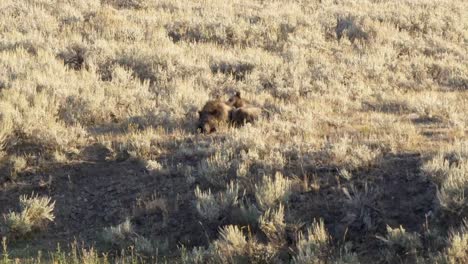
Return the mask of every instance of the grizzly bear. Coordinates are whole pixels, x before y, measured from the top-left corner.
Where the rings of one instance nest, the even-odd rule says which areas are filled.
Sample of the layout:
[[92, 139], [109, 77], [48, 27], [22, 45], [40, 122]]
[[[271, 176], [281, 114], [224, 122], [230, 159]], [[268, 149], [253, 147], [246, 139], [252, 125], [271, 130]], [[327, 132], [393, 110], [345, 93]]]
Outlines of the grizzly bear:
[[241, 97], [241, 93], [237, 90], [236, 94], [228, 99], [227, 104], [234, 108], [230, 111], [230, 123], [238, 128], [246, 123], [254, 123], [263, 113], [263, 109], [250, 105], [246, 100]]
[[199, 120], [197, 128], [201, 133], [209, 133], [216, 132], [221, 125], [227, 125], [236, 127], [240, 127], [247, 123], [254, 123], [264, 114], [270, 114], [265, 109], [249, 105], [248, 102], [241, 97], [241, 93], [238, 91], [235, 95], [228, 99], [228, 101], [224, 102], [219, 99], [208, 101], [199, 113]]
[[262, 114], [262, 109], [261, 109], [257, 107], [249, 106], [244, 106], [246, 107], [241, 107], [233, 109], [229, 112], [229, 117], [230, 123], [236, 127], [239, 127], [247, 123], [253, 123], [257, 121], [260, 117]]
[[218, 127], [223, 124], [228, 124], [230, 119], [230, 112], [232, 109], [232, 107], [224, 102], [218, 99], [219, 100], [212, 100], [207, 102], [199, 113], [199, 117], [198, 128], [201, 133], [209, 133], [216, 132]]
[[225, 103], [235, 108], [245, 107], [248, 106], [248, 102], [245, 99], [241, 98], [241, 94], [238, 90], [235, 95], [229, 98], [227, 102]]

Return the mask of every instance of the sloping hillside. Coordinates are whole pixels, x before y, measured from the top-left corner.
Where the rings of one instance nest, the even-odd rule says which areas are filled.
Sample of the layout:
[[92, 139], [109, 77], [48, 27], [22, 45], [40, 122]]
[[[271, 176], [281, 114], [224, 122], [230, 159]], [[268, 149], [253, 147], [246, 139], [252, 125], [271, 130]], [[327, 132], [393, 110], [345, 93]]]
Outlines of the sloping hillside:
[[[224, 263], [462, 263], [468, 261], [467, 205], [468, 169], [468, 3], [463, 0], [319, 0], [313, 1], [193, 0], [1, 0], [0, 5], [0, 215], [0, 236], [5, 240], [0, 264], [5, 264], [17, 258], [24, 262], [89, 263], [139, 262]], [[226, 100], [238, 90], [250, 102], [269, 113], [257, 123], [237, 128], [225, 127], [210, 135], [197, 133], [198, 110], [211, 98]]]

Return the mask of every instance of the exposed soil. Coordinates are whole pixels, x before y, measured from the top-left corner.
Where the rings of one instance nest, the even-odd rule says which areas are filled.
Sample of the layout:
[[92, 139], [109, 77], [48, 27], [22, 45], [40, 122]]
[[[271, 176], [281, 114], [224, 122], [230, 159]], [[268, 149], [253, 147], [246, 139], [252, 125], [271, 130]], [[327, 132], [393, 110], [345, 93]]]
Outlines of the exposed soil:
[[[194, 204], [194, 183], [188, 184], [184, 176], [175, 172], [153, 172], [146, 169], [143, 163], [136, 159], [127, 157], [115, 160], [107, 160], [110, 156], [109, 150], [102, 146], [95, 145], [83, 151], [83, 160], [65, 165], [56, 164], [39, 173], [21, 176], [18, 182], [6, 182], [0, 190], [0, 212], [5, 213], [18, 205], [18, 197], [22, 194], [46, 194], [56, 201], [55, 222], [49, 226], [49, 231], [34, 235], [34, 239], [10, 243], [11, 253], [23, 255], [29, 250], [32, 255], [39, 249], [43, 251], [54, 250], [58, 244], [67, 245], [75, 240], [90, 243], [99, 240], [99, 235], [103, 228], [121, 223], [127, 218], [131, 219], [138, 232], [153, 240], [168, 241], [170, 246], [168, 254], [175, 252], [177, 245], [183, 244], [189, 248], [193, 246], [205, 245], [217, 235], [217, 225], [205, 225], [200, 222]], [[436, 190], [433, 184], [421, 176], [420, 167], [422, 162], [419, 154], [385, 155], [375, 167], [352, 171], [353, 178], [347, 180], [338, 177], [336, 171], [310, 169], [320, 184], [320, 189], [293, 195], [288, 203], [286, 221], [293, 223], [308, 223], [313, 219], [323, 218], [331, 235], [336, 243], [351, 241], [363, 256], [377, 254], [379, 245], [376, 235], [385, 235], [387, 225], [394, 228], [401, 225], [408, 231], [420, 232], [426, 220], [426, 214], [431, 211]], [[165, 202], [165, 206], [149, 210], [139, 210], [137, 202], [146, 200], [151, 197], [159, 197]], [[162, 157], [161, 162], [169, 163], [175, 157]], [[195, 164], [201, 160], [197, 159], [186, 159], [186, 163]]]
[[[27, 243], [34, 255], [40, 249], [44, 251], [55, 249], [58, 243], [63, 246], [69, 245], [73, 240], [91, 243], [99, 240], [100, 234], [103, 228], [119, 224], [127, 218], [133, 220], [137, 232], [151, 235], [150, 239], [168, 238], [169, 245], [178, 245], [182, 243], [188, 246], [199, 245], [206, 241], [203, 230], [198, 223], [196, 212], [192, 202], [194, 198], [193, 191], [185, 182], [184, 176], [167, 173], [161, 174], [148, 171], [139, 160], [131, 158], [121, 162], [104, 160], [108, 153], [105, 149], [94, 149], [86, 160], [62, 165], [54, 165], [39, 173], [32, 175], [21, 175], [19, 182], [6, 182], [0, 190], [0, 212], [5, 213], [17, 207], [20, 195], [33, 193], [47, 195], [55, 201], [55, 222], [48, 227], [48, 231], [35, 234], [33, 239], [28, 239]], [[147, 200], [151, 197], [158, 197], [165, 201], [167, 213], [157, 208], [148, 213], [144, 210], [139, 210], [138, 201]], [[16, 245], [20, 248], [24, 246], [23, 241], [16, 241], [8, 246], [14, 254]], [[24, 250], [18, 253], [23, 254]]]
[[332, 173], [319, 175], [320, 190], [300, 194], [290, 204], [291, 219], [298, 219], [303, 222], [309, 222], [313, 219], [323, 218], [328, 230], [337, 244], [351, 241], [363, 258], [377, 253], [380, 245], [376, 235], [385, 235], [387, 226], [394, 228], [401, 226], [410, 232], [421, 232], [426, 221], [426, 216], [433, 208], [436, 191], [435, 185], [421, 175], [420, 167], [422, 162], [420, 154], [412, 153], [393, 155], [385, 155], [377, 166], [366, 170], [359, 170], [352, 172], [353, 178], [349, 181], [338, 178]]

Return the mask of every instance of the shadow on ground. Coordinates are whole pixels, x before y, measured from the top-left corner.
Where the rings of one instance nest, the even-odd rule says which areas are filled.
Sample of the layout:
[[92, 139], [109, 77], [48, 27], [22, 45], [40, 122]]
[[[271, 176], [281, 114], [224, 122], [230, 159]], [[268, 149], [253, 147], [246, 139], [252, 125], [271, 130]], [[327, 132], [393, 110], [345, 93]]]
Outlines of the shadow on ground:
[[149, 113], [145, 115], [138, 116], [134, 116], [125, 120], [116, 120], [112, 122], [97, 124], [88, 128], [87, 130], [91, 135], [95, 136], [107, 134], [112, 134], [116, 135], [128, 133], [128, 129], [131, 127], [138, 130], [144, 130], [149, 128], [158, 129], [163, 129], [169, 133], [176, 130], [188, 133], [196, 133], [196, 127], [197, 119], [195, 116], [196, 110], [188, 112], [183, 118], [174, 118], [168, 113], [166, 118], [164, 114], [156, 115], [153, 113]]
[[[5, 213], [13, 209], [11, 205], [18, 205], [19, 195], [35, 193], [51, 197], [56, 203], [55, 212], [56, 218], [47, 231], [34, 235], [33, 239], [12, 242], [9, 247], [13, 253], [22, 256], [34, 256], [38, 250], [47, 251], [55, 250], [58, 243], [66, 246], [76, 240], [90, 246], [95, 243], [99, 250], [100, 234], [104, 228], [122, 223], [128, 218], [134, 223], [136, 232], [153, 241], [167, 240], [169, 247], [167, 252], [176, 252], [177, 246], [183, 244], [189, 249], [195, 246], [206, 246], [209, 241], [216, 238], [218, 225], [202, 224], [194, 205], [194, 183], [188, 183], [185, 175], [175, 169], [160, 171], [149, 171], [143, 161], [130, 157], [123, 160], [109, 160], [110, 155], [104, 146], [94, 145], [83, 151], [83, 161], [64, 164], [55, 164], [40, 172], [22, 177], [23, 181], [14, 183], [5, 183], [0, 194], [0, 212]], [[323, 169], [307, 168], [305, 173], [315, 175], [319, 188], [310, 191], [292, 194], [286, 208], [286, 221], [290, 223], [305, 223], [304, 228], [315, 219], [323, 218], [329, 232], [336, 243], [352, 241], [356, 251], [371, 254], [378, 252], [379, 244], [376, 235], [386, 235], [386, 225], [394, 228], [401, 225], [410, 232], [421, 232], [426, 219], [426, 214], [432, 210], [436, 193], [435, 186], [421, 175], [420, 169], [422, 162], [420, 155], [411, 153], [386, 154], [374, 167], [352, 171], [349, 179], [340, 178], [336, 169]], [[180, 162], [195, 167], [205, 157], [201, 156], [185, 160], [183, 156], [169, 156], [160, 156], [160, 162], [173, 169]], [[139, 210], [139, 202], [156, 198], [161, 202], [150, 210]], [[184, 144], [197, 144], [190, 140]]]
[[[185, 184], [184, 176], [167, 172], [161, 173], [148, 171], [143, 161], [130, 157], [124, 161], [106, 160], [108, 153], [103, 146], [93, 145], [82, 152], [91, 153], [86, 160], [67, 164], [55, 164], [40, 172], [32, 175], [23, 175], [18, 182], [5, 182], [0, 192], [0, 210], [1, 214], [20, 209], [13, 207], [19, 204], [19, 195], [34, 193], [51, 197], [55, 202], [55, 221], [49, 225], [47, 231], [35, 234], [24, 240], [10, 241], [9, 246], [12, 256], [35, 256], [39, 250], [46, 252], [55, 250], [58, 243], [63, 247], [69, 246], [73, 241], [83, 242], [85, 246], [90, 246], [96, 243], [97, 249], [101, 249], [98, 242], [103, 228], [123, 223], [127, 218], [133, 221], [137, 233], [143, 234], [150, 240], [166, 238], [169, 245], [177, 246], [182, 243], [188, 246], [200, 245], [206, 242], [202, 229], [198, 223], [196, 212], [192, 203], [194, 194], [189, 185]], [[149, 200], [155, 197], [164, 201], [164, 205], [148, 210], [140, 210], [139, 201]]]
[[436, 188], [434, 184], [422, 176], [420, 168], [422, 164], [421, 155], [414, 153], [402, 153], [396, 154], [386, 154], [377, 165], [369, 169], [352, 171], [352, 179], [347, 180], [337, 176], [338, 172], [319, 172], [317, 176], [321, 189], [303, 193], [293, 197], [294, 200], [290, 202], [289, 217], [307, 223], [314, 219], [323, 218], [328, 230], [337, 244], [352, 241], [357, 251], [366, 254], [376, 254], [382, 245], [375, 235], [385, 236], [387, 225], [393, 228], [401, 226], [410, 232], [422, 232], [427, 219], [426, 215], [433, 210]]

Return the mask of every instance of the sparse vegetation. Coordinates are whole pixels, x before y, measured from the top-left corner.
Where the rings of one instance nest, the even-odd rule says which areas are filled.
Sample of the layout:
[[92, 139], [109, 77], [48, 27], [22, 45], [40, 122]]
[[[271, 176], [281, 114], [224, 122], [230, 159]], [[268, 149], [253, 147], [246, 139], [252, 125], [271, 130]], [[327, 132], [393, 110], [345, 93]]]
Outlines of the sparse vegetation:
[[467, 141], [460, 142], [456, 142], [445, 150], [440, 151], [434, 158], [425, 164], [424, 170], [438, 186], [437, 198], [436, 203], [437, 215], [441, 220], [456, 223], [461, 223], [464, 218], [468, 217], [467, 202], [468, 202], [465, 197], [465, 192], [468, 191], [468, 148]]
[[[467, 3], [463, 0], [378, 0], [309, 1], [207, 0], [1, 0], [0, 5], [0, 210], [0, 237], [4, 237], [0, 263], [355, 263], [460, 263], [465, 261], [468, 177], [468, 34]], [[223, 114], [219, 120], [240, 123], [233, 126], [207, 118], [200, 128], [199, 112], [210, 99], [225, 102], [236, 93], [258, 112], [251, 123], [241, 109], [238, 120]], [[213, 132], [209, 134], [198, 133], [197, 128]]]
[[270, 208], [273, 208], [276, 203], [282, 201], [286, 201], [290, 193], [291, 184], [289, 179], [284, 177], [281, 173], [276, 173], [274, 178], [264, 175], [262, 180], [260, 184], [255, 186], [255, 196], [257, 201], [259, 205], [262, 209], [267, 210]]
[[133, 226], [131, 222], [127, 219], [126, 221], [116, 226], [112, 226], [104, 229], [102, 234], [102, 238], [104, 242], [119, 251], [124, 250], [129, 251], [133, 249], [136, 253], [141, 253], [147, 255], [151, 255], [157, 253], [156, 249], [149, 240], [142, 236], [136, 233]]
[[305, 263], [326, 263], [330, 255], [330, 237], [324, 225], [323, 220], [318, 221], [314, 221], [311, 227], [307, 231], [307, 235], [300, 234], [298, 239], [297, 246], [297, 255], [294, 259], [294, 263], [300, 264]]
[[198, 186], [195, 190], [195, 195], [197, 200], [196, 205], [197, 210], [200, 215], [204, 218], [209, 220], [213, 220], [217, 219], [221, 216], [226, 214], [230, 210], [232, 210], [232, 206], [238, 205], [238, 198], [239, 186], [233, 182], [232, 182], [226, 186], [226, 190], [218, 193], [216, 196], [212, 194], [210, 189], [206, 192], [201, 191]]
[[5, 216], [6, 233], [11, 237], [23, 237], [34, 231], [38, 230], [45, 229], [49, 222], [53, 222], [55, 218], [54, 213], [55, 202], [52, 202], [50, 197], [40, 197], [37, 195], [32, 194], [30, 197], [24, 195], [20, 197], [20, 212], [11, 212], [6, 215]]
[[463, 224], [457, 231], [453, 231], [449, 237], [448, 245], [444, 252], [437, 258], [438, 263], [450, 263], [450, 264], [467, 262], [468, 258], [468, 253], [466, 249], [468, 245], [467, 229], [466, 220]]
[[[377, 237], [384, 243], [387, 248], [386, 256], [386, 260], [391, 263], [392, 262], [398, 262], [407, 261], [412, 257], [417, 256], [418, 251], [421, 250], [422, 244], [417, 234], [408, 233], [403, 227], [396, 228], [392, 228], [387, 225], [387, 235], [385, 238], [381, 237]], [[416, 259], [412, 259], [411, 262], [416, 262]]]

